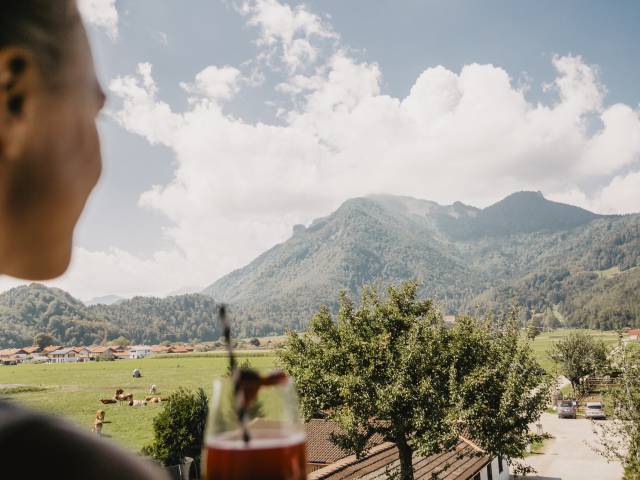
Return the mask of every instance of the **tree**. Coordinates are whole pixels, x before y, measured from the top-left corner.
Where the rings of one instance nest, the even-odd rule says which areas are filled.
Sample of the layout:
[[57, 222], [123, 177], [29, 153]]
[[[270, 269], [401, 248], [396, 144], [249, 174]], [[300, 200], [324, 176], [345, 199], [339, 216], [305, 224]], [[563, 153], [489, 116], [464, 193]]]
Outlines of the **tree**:
[[125, 347], [131, 345], [131, 341], [125, 337], [123, 336], [118, 336], [120, 337], [116, 338], [108, 343], [109, 346], [120, 346]]
[[382, 301], [373, 288], [364, 287], [359, 308], [342, 292], [336, 323], [327, 307], [322, 307], [312, 319], [308, 331], [302, 334], [290, 332], [285, 347], [279, 354], [284, 370], [296, 379], [303, 413], [308, 419], [319, 410], [329, 411], [329, 417], [340, 425], [342, 432], [333, 436], [332, 441], [342, 448], [362, 456], [366, 451], [369, 439], [378, 433], [387, 441], [394, 442], [399, 450], [401, 479], [413, 479], [412, 456], [414, 452], [425, 455], [441, 452], [455, 445], [460, 435], [469, 432], [488, 452], [514, 458], [523, 457], [530, 440], [528, 424], [538, 418], [545, 404], [547, 387], [526, 341], [520, 339], [515, 314], [496, 326], [468, 317], [460, 317], [452, 330], [445, 326], [440, 313], [431, 301], [417, 299], [417, 283], [408, 282], [388, 289], [388, 297]]
[[630, 480], [640, 478], [640, 353], [637, 348], [627, 346], [620, 340], [618, 347], [612, 353], [612, 362], [620, 374], [614, 384], [610, 388], [607, 396], [614, 419], [608, 422], [599, 424], [594, 424], [594, 428], [599, 437], [600, 448], [595, 449], [608, 460], [621, 462], [625, 472], [624, 480]]
[[163, 409], [153, 420], [154, 437], [153, 442], [142, 449], [142, 453], [159, 461], [164, 465], [169, 466], [181, 464], [185, 461], [185, 457], [189, 456], [195, 458], [201, 455], [205, 427], [208, 408], [208, 399], [202, 387], [195, 392], [180, 388], [168, 397], [167, 401], [163, 402]]
[[526, 329], [527, 336], [529, 339], [533, 341], [541, 332], [540, 333], [540, 328], [536, 326], [536, 324], [532, 321], [530, 321], [527, 326], [527, 331]]
[[42, 332], [37, 334], [34, 338], [33, 343], [34, 346], [38, 346], [41, 350], [49, 346], [54, 345], [55, 339], [51, 335], [47, 333]]
[[560, 368], [560, 373], [566, 377], [571, 383], [575, 397], [585, 394], [582, 383], [586, 376], [592, 375], [605, 368], [607, 360], [607, 349], [605, 345], [601, 340], [597, 340], [592, 336], [582, 331], [571, 332], [563, 339], [555, 343], [547, 353], [550, 358], [559, 364]]

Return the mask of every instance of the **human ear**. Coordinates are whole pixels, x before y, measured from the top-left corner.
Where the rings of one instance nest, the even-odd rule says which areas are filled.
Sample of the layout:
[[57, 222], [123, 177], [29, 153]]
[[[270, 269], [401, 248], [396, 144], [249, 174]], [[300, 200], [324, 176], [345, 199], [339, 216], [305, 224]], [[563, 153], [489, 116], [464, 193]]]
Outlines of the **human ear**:
[[41, 78], [32, 54], [24, 48], [11, 47], [0, 50], [0, 162], [9, 161], [19, 157], [25, 144], [28, 122], [32, 119], [31, 108], [36, 91]]

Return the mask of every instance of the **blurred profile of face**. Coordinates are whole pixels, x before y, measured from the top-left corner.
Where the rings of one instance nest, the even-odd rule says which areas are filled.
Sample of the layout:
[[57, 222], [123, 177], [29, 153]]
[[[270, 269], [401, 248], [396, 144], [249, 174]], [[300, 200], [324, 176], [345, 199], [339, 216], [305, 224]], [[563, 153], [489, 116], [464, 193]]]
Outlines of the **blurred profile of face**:
[[0, 273], [26, 279], [41, 280], [53, 278], [64, 273], [70, 262], [74, 229], [89, 195], [96, 184], [101, 172], [101, 158], [99, 140], [95, 122], [97, 115], [104, 105], [105, 98], [97, 80], [86, 34], [79, 18], [65, 48], [64, 58], [57, 72], [44, 72], [36, 60], [37, 53], [21, 47], [0, 49]]

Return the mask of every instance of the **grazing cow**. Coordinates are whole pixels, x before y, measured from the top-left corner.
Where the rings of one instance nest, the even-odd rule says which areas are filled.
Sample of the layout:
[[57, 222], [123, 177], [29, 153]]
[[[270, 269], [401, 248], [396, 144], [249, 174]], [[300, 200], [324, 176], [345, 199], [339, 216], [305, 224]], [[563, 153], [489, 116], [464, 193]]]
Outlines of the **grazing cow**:
[[99, 401], [104, 404], [113, 404], [117, 403], [117, 400], [114, 398], [100, 398]]
[[98, 410], [95, 417], [93, 426], [92, 431], [93, 432], [98, 433], [96, 434], [101, 435], [104, 420], [105, 416], [105, 412], [102, 410]]
[[156, 394], [157, 392], [157, 387], [154, 383], [153, 385], [151, 385], [149, 392], [151, 394]]
[[122, 402], [128, 402], [133, 400], [133, 395], [132, 393], [128, 394], [124, 394], [124, 390], [122, 389], [117, 389], [115, 393], [114, 399], [118, 401], [121, 405]]
[[129, 406], [136, 407], [146, 406], [147, 405], [147, 401], [143, 400], [135, 400], [131, 399], [128, 403]]
[[147, 396], [146, 398], [145, 396], [145, 401], [149, 402], [150, 403], [159, 403], [161, 402], [161, 398], [157, 396]]

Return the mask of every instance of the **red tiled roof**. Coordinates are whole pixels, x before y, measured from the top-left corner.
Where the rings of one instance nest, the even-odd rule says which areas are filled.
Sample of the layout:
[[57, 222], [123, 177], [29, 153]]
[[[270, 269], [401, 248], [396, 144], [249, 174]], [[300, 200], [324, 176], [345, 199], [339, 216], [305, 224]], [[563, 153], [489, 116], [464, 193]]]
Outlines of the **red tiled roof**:
[[90, 353], [103, 353], [108, 350], [112, 350], [111, 347], [95, 346], [89, 347], [89, 349]]
[[[321, 419], [312, 419], [305, 424], [306, 438], [307, 461], [310, 463], [329, 464], [350, 455], [350, 452], [343, 450], [330, 441], [331, 434], [340, 432], [340, 428], [333, 421]], [[375, 435], [370, 442], [370, 448], [383, 442], [382, 436]]]
[[628, 335], [640, 336], [640, 329], [631, 329], [627, 331]]
[[10, 356], [18, 354], [22, 354], [27, 353], [24, 349], [16, 348], [9, 348], [11, 349], [6, 349], [0, 350], [0, 355], [3, 356]]
[[63, 348], [62, 346], [58, 345], [54, 345], [46, 347], [43, 350], [44, 353], [50, 353], [52, 352], [60, 349]]
[[31, 354], [40, 351], [40, 347], [36, 346], [29, 346], [29, 347], [22, 348], [25, 352]]
[[[440, 480], [469, 480], [492, 460], [469, 442], [461, 440], [455, 447], [445, 452], [428, 456], [413, 455], [414, 480], [438, 478]], [[339, 480], [352, 478], [383, 479], [388, 478], [388, 473], [399, 467], [399, 459], [398, 450], [393, 443], [386, 442], [371, 449], [368, 455], [359, 460], [353, 455], [344, 458], [334, 463], [308, 474], [308, 480]]]

